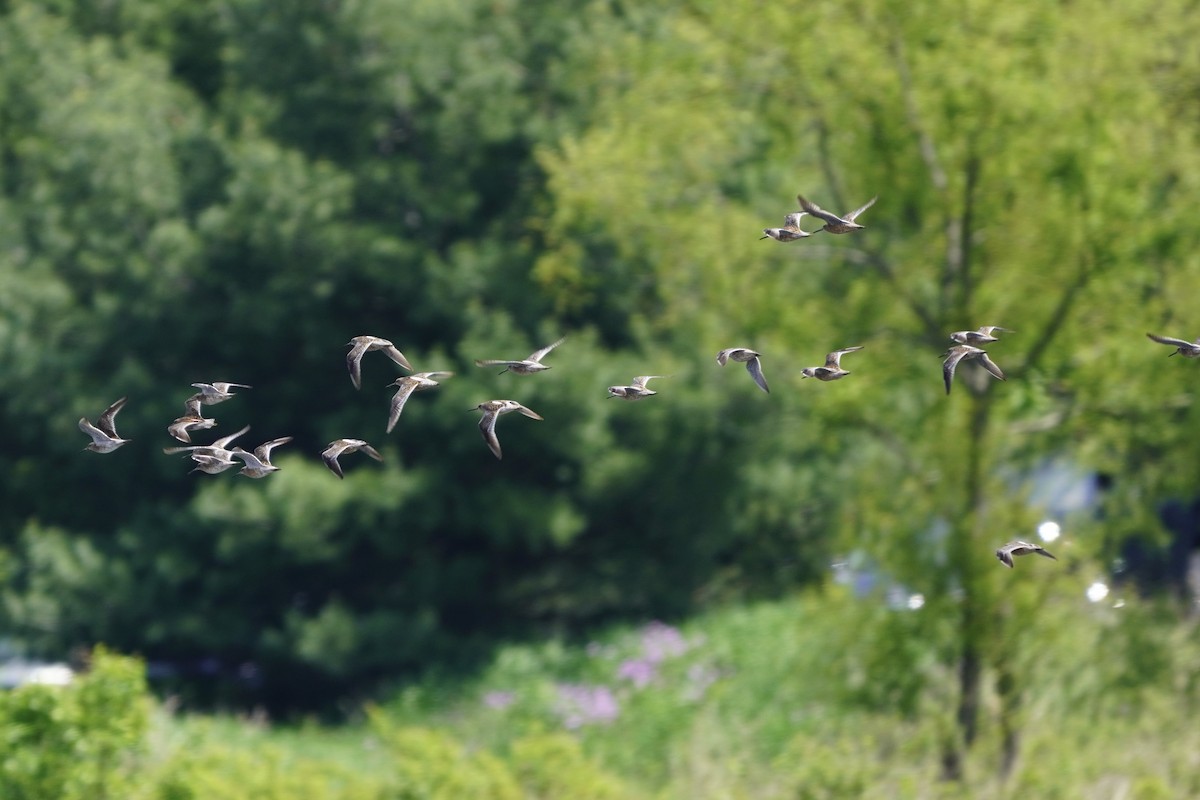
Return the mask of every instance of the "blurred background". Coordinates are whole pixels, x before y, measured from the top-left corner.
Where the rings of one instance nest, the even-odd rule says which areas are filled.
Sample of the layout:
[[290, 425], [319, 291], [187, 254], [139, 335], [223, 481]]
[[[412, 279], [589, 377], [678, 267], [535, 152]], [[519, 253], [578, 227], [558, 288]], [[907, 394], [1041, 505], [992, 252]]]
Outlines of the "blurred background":
[[[1196, 620], [1200, 587], [1200, 467], [1195, 436], [1200, 368], [1145, 335], [1199, 336], [1200, 65], [1192, 5], [1083, 2], [551, 2], [547, 0], [155, 0], [0, 2], [0, 654], [5, 686], [42, 682], [0, 694], [0, 727], [28, 758], [0, 768], [5, 797], [183, 796], [265, 797], [269, 790], [300, 797], [1200, 797]], [[209, 413], [220, 425], [192, 437], [203, 443], [251, 424], [242, 446], [290, 435], [266, 481], [189, 473], [191, 461], [161, 451], [194, 381], [252, 385]], [[345, 372], [346, 341], [363, 333], [393, 340], [419, 371], [454, 370], [438, 389], [413, 395], [393, 433], [384, 432], [397, 366], [368, 353], [359, 392]], [[758, 238], [796, 208], [797, 191], [836, 213], [878, 198], [857, 233], [782, 244]], [[1012, 329], [987, 348], [1005, 383], [965, 361], [947, 398], [939, 364], [950, 332], [984, 325]], [[93, 751], [91, 782], [54, 784], [40, 724]], [[489, 398], [515, 398], [545, 419], [501, 418], [502, 462], [487, 452], [470, 408]], [[76, 425], [125, 395], [118, 452], [90, 454]], [[518, 359], [564, 335], [545, 372], [528, 378], [474, 366], [474, 359]], [[367, 439], [385, 462], [347, 455], [339, 482], [317, 456], [338, 437]], [[770, 395], [714, 354], [734, 345], [761, 352]], [[646, 373], [667, 376], [638, 404], [609, 402], [604, 388]], [[1058, 557], [999, 565], [993, 550], [1013, 538], [1041, 543]], [[800, 371], [853, 344], [841, 382], [800, 381]]]

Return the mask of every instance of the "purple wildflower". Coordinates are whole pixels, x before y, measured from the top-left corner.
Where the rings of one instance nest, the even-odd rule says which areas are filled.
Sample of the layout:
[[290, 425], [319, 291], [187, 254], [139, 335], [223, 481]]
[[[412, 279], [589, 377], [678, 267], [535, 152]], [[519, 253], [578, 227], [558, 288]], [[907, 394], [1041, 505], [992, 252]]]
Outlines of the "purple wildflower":
[[636, 688], [642, 688], [651, 682], [656, 677], [657, 667], [654, 661], [647, 659], [631, 659], [623, 662], [618, 666], [617, 677], [631, 681]]
[[667, 658], [681, 655], [688, 650], [689, 645], [677, 628], [657, 621], [653, 621], [645, 626], [641, 631], [642, 649], [646, 659], [654, 663], [659, 663]]
[[599, 685], [559, 684], [557, 688], [558, 692], [558, 712], [566, 728], [575, 729], [590, 724], [611, 722], [616, 719], [620, 711], [617, 699], [609, 687]]

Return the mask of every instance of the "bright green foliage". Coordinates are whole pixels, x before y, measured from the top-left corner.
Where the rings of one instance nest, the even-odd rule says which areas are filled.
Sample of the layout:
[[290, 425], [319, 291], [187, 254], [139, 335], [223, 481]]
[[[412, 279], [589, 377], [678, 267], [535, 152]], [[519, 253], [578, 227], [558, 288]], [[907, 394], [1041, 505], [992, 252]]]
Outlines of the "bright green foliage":
[[[754, 444], [755, 472], [784, 474], [795, 458], [840, 489], [835, 499], [807, 485], [799, 500], [820, 507], [839, 532], [839, 546], [924, 600], [921, 620], [865, 619], [858, 697], [870, 707], [912, 714], [930, 700], [957, 725], [946, 729], [946, 776], [960, 777], [961, 760], [986, 722], [1007, 731], [1002, 772], [1017, 747], [1028, 660], [1041, 649], [1031, 621], [1048, 598], [1067, 592], [1071, 578], [997, 569], [991, 551], [1009, 538], [1031, 535], [1050, 498], [1035, 498], [1032, 474], [1049, 462], [1118, 476], [1108, 501], [1109, 537], [1093, 519], [1068, 521], [1067, 559], [1098, 575], [1092, 558], [1111, 556], [1115, 535], [1159, 532], [1154, 499], [1194, 488], [1199, 464], [1186, 438], [1197, 412], [1185, 389], [1196, 376], [1145, 339], [1144, 330], [1180, 325], [1200, 275], [1191, 209], [1197, 171], [1193, 129], [1173, 122], [1180, 90], [1194, 83], [1195, 67], [1164, 45], [1195, 26], [1194, 16], [1172, 4], [1151, 20], [1133, 6], [933, 3], [916, 9], [884, 2], [822, 2], [798, 7], [683, 3], [640, 30], [593, 52], [600, 109], [587, 128], [539, 151], [554, 201], [548, 244], [535, 272], [561, 307], [602, 315], [607, 281], [626, 287], [620, 304], [660, 339], [710, 351], [744, 340], [782, 365], [815, 364], [835, 346], [867, 345], [845, 361], [856, 376], [828, 387], [775, 379], [782, 397], [757, 416], [776, 440]], [[780, 224], [798, 190], [833, 211], [848, 211], [879, 194], [854, 236], [821, 235], [795, 244], [755, 241], [753, 229]], [[935, 358], [950, 331], [998, 323], [1016, 330], [990, 349], [1010, 379], [1002, 385], [964, 364], [952, 397], [945, 398]], [[1173, 424], [1161, 424], [1164, 398]], [[984, 703], [989, 682], [999, 702]]]
[[28, 685], [0, 694], [0, 796], [13, 800], [40, 800], [45, 797], [66, 800], [116, 800], [130, 797], [145, 749], [150, 707], [142, 662], [98, 650], [93, 653], [89, 671], [69, 686]]
[[374, 716], [373, 726], [385, 747], [394, 760], [397, 790], [393, 796], [400, 800], [449, 800], [460, 797], [477, 797], [483, 800], [515, 800], [521, 797], [521, 792], [511, 773], [501, 760], [486, 752], [468, 753], [462, 744], [445, 734], [436, 731], [417, 728], [401, 728], [392, 726], [381, 717]]
[[576, 739], [564, 733], [525, 736], [512, 742], [509, 759], [524, 791], [524, 797], [534, 800], [551, 800], [555, 798], [576, 798], [580, 800], [617, 800], [634, 797], [632, 789], [588, 759]]
[[248, 752], [213, 744], [182, 751], [161, 767], [149, 796], [157, 800], [199, 800], [218, 797], [224, 800], [285, 800], [302, 797], [317, 800], [379, 800], [394, 796], [385, 793], [383, 782], [376, 776], [362, 776], [341, 765], [319, 760], [290, 758], [278, 748], [260, 747]]
[[[814, 654], [799, 632], [722, 640], [711, 662], [663, 664], [661, 680], [762, 669], [736, 701], [717, 679], [702, 705], [684, 693], [618, 692], [620, 739], [581, 730], [582, 752], [617, 774], [689, 795], [681, 771], [744, 786], [757, 766], [822, 739], [776, 709], [820, 696], [932, 744], [921, 761], [964, 781], [983, 770], [1048, 794], [1061, 787], [1023, 764], [1045, 706], [1103, 696], [1128, 704], [1179, 674], [1175, 642], [1123, 621], [1078, 631], [1082, 585], [1103, 577], [1123, 537], [1160, 535], [1159, 506], [1197, 486], [1195, 363], [1169, 358], [1143, 332], [1187, 336], [1200, 279], [1196, 228], [1196, 17], [1185, 4], [927, 2], [918, 8], [885, 0], [769, 5], [693, 2], [563, 4], [549, 0], [383, 0], [299, 5], [247, 0], [27, 1], [0, 11], [0, 539], [4, 629], [49, 652], [100, 641], [183, 667], [185, 699], [318, 706], [438, 664], [442, 675], [483, 663], [498, 641], [622, 618], [679, 618], [711, 602], [775, 596], [823, 578], [835, 557], [874, 577], [880, 591], [859, 607], [833, 591]], [[292, 434], [269, 480], [187, 474], [188, 462], [159, 453], [192, 381], [241, 380], [256, 387], [212, 411], [224, 433], [252, 424], [246, 445]], [[511, 773], [440, 733], [396, 733], [395, 746], [426, 754], [436, 769], [409, 782], [433, 794], [459, 787], [443, 775], [465, 765], [483, 791], [565, 791], [504, 741], [500, 714], [479, 734]], [[1102, 511], [1064, 519], [1059, 561], [998, 567], [991, 550], [1056, 511], [1037, 479], [1048, 463], [1112, 478]], [[393, 366], [372, 355], [357, 393], [345, 375], [343, 342], [363, 332], [392, 337], [419, 368], [456, 371], [440, 389], [413, 397], [395, 433], [383, 434]], [[791, 210], [797, 190], [840, 212], [880, 194], [860, 233], [780, 245], [757, 237]], [[949, 331], [987, 323], [1015, 329], [991, 350], [1010, 378], [1001, 385], [965, 364], [948, 399], [935, 361]], [[120, 424], [132, 443], [108, 457], [84, 453], [75, 420], [129, 394]], [[490, 458], [466, 409], [493, 397], [515, 397], [546, 417], [503, 419], [504, 461]], [[841, 729], [821, 759], [780, 784], [852, 793], [888, 779], [844, 774]], [[338, 482], [314, 458], [328, 440], [360, 435], [382, 449], [385, 465], [356, 458]], [[521, 356], [566, 334], [548, 373], [527, 379], [475, 368], [474, 358]], [[537, 678], [508, 721], [559, 725], [556, 682]], [[717, 369], [712, 354], [736, 343], [761, 350], [773, 393], [761, 394], [737, 365]], [[858, 343], [849, 379], [825, 386], [798, 377], [832, 348]], [[635, 405], [605, 398], [604, 386], [657, 372], [660, 395]], [[1071, 641], [1119, 654], [1067, 682]], [[611, 681], [616, 664], [565, 653], [584, 688]], [[1179, 775], [1139, 775], [1136, 791], [1193, 791]], [[197, 664], [264, 681], [191, 681]], [[558, 738], [529, 746], [550, 761], [576, 757]], [[924, 603], [918, 613], [884, 607], [888, 588]], [[341, 778], [320, 768], [300, 781], [336, 787]], [[256, 786], [235, 758], [224, 780]], [[205, 773], [220, 753], [177, 767]], [[512, 674], [537, 668], [506, 650]], [[723, 728], [749, 743], [731, 753]]]

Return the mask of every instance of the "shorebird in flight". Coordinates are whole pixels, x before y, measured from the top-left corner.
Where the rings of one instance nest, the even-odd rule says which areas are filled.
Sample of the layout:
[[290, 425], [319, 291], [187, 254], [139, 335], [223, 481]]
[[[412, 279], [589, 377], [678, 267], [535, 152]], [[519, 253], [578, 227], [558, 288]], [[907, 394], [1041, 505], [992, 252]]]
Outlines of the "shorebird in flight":
[[801, 229], [800, 220], [809, 213], [802, 211], [786, 214], [784, 222], [784, 226], [780, 228], [767, 228], [762, 230], [764, 234], [759, 240], [770, 238], [783, 243], [794, 241], [811, 236], [812, 234]]
[[945, 360], [943, 364], [943, 374], [947, 395], [951, 390], [952, 382], [958, 363], [965, 359], [977, 359], [986, 370], [1000, 380], [1005, 380], [1005, 376], [1001, 370], [989, 357], [983, 349], [964, 344], [960, 344], [951, 348], [942, 356]]
[[437, 386], [439, 380], [453, 376], [454, 372], [442, 371], [417, 373], [401, 377], [388, 386], [399, 387], [391, 401], [388, 421], [386, 430], [390, 433], [394, 428], [407, 401], [414, 392], [429, 389]]
[[495, 429], [497, 420], [500, 415], [516, 411], [527, 417], [538, 420], [543, 419], [540, 415], [514, 400], [490, 400], [479, 404], [474, 410], [482, 411], [483, 415], [479, 422], [479, 428], [488, 447], [497, 459], [502, 459], [501, 447]]
[[834, 234], [843, 234], [862, 229], [866, 226], [856, 223], [856, 219], [876, 202], [877, 196], [873, 198], [859, 208], [847, 214], [843, 217], [824, 210], [802, 196], [797, 196], [802, 210], [826, 223], [822, 227], [812, 232], [814, 233], [822, 230]]
[[202, 414], [202, 397], [199, 393], [189, 398], [185, 403], [185, 414], [174, 420], [168, 428], [168, 432], [173, 438], [186, 443], [190, 443], [190, 431], [209, 429], [217, 425], [217, 420], [209, 418], [204, 418]]
[[1182, 355], [1186, 358], [1195, 358], [1200, 357], [1200, 339], [1190, 342], [1175, 338], [1156, 335], [1151, 333], [1147, 333], [1148, 338], [1159, 343], [1175, 347], [1177, 349], [1170, 356], [1178, 354]]
[[223, 437], [219, 438], [209, 445], [197, 445], [166, 447], [162, 449], [165, 454], [174, 454], [182, 452], [190, 452], [194, 454], [199, 454], [211, 457], [228, 458], [231, 451], [227, 448], [232, 442], [250, 430], [250, 426], [246, 425], [242, 429]]
[[635, 377], [629, 386], [612, 386], [608, 387], [609, 396], [629, 400], [636, 400], [656, 394], [658, 392], [647, 389], [647, 384], [651, 379], [667, 377], [667, 376], [651, 375]]
[[237, 383], [223, 382], [216, 382], [212, 383], [193, 383], [192, 386], [200, 390], [197, 396], [200, 398], [200, 404], [211, 405], [223, 402], [235, 396], [230, 390], [234, 388], [252, 388], [251, 386]]
[[1057, 560], [1055, 556], [1038, 544], [1019, 540], [1014, 540], [995, 550], [996, 557], [1009, 568], [1014, 568], [1013, 557], [1036, 553], [1049, 559]]
[[478, 367], [503, 365], [505, 369], [501, 373], [509, 371], [519, 375], [528, 375], [545, 370], [550, 369], [550, 367], [541, 363], [544, 357], [565, 340], [565, 336], [551, 344], [534, 352], [525, 360], [496, 360], [488, 359], [478, 360], [474, 362]]
[[293, 437], [289, 436], [275, 439], [259, 445], [251, 454], [238, 446], [230, 451], [233, 457], [240, 458], [245, 464], [239, 473], [251, 478], [262, 478], [280, 468], [270, 463], [270, 454], [274, 448], [292, 441]]
[[1004, 332], [1012, 332], [1011, 330], [1000, 326], [983, 326], [973, 331], [957, 331], [950, 334], [950, 340], [960, 344], [964, 344], [976, 346], [993, 342], [998, 341], [998, 338], [992, 335], [995, 331]]
[[407, 370], [412, 371], [412, 367], [404, 355], [395, 346], [391, 341], [373, 336], [363, 335], [352, 338], [347, 344], [351, 349], [345, 358], [352, 382], [356, 389], [361, 389], [361, 361], [364, 354], [368, 352], [382, 350], [393, 362]]
[[763, 373], [760, 358], [760, 353], [746, 348], [737, 347], [721, 350], [716, 357], [717, 363], [723, 367], [729, 360], [745, 364], [748, 371], [757, 385], [765, 392], [769, 393], [769, 389]]
[[110, 405], [100, 416], [94, 425], [82, 416], [77, 424], [81, 431], [89, 435], [92, 440], [84, 449], [99, 453], [110, 453], [131, 440], [122, 438], [117, 433], [115, 427], [115, 417], [120, 410], [125, 405], [127, 398], [123, 397]]
[[341, 455], [361, 451], [377, 461], [383, 462], [383, 458], [373, 447], [363, 440], [343, 438], [331, 442], [321, 454], [322, 460], [331, 471], [340, 478], [344, 478], [343, 470], [338, 460]]
[[827, 354], [824, 366], [805, 368], [801, 370], [801, 378], [807, 378], [811, 377], [824, 381], [831, 381], [840, 379], [851, 373], [841, 367], [840, 360], [842, 355], [862, 350], [865, 346], [854, 346], [833, 351]]

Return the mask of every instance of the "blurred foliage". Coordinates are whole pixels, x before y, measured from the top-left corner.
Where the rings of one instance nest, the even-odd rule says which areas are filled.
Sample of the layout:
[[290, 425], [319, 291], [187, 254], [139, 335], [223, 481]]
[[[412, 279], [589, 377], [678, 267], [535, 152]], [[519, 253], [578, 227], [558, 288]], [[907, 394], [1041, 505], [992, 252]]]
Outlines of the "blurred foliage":
[[146, 688], [143, 665], [135, 659], [120, 657], [98, 650], [93, 653], [89, 673], [67, 687], [33, 684], [0, 693], [0, 740], [3, 744], [3, 754], [0, 758], [0, 796], [14, 800], [37, 800], [50, 797], [71, 800], [131, 797], [145, 752], [151, 704]]
[[[703, 614], [677, 628], [661, 623], [613, 626], [585, 645], [556, 640], [501, 648], [489, 666], [471, 680], [425, 678], [386, 706], [368, 708], [365, 720], [332, 728], [316, 725], [270, 726], [259, 716], [240, 719], [175, 715], [172, 703], [157, 705], [147, 690], [142, 662], [96, 650], [84, 672], [69, 686], [26, 686], [0, 694], [0, 795], [6, 798], [121, 798], [131, 800], [187, 800], [191, 798], [310, 798], [314, 800], [428, 800], [463, 797], [592, 800], [611, 798], [920, 798], [1130, 798], [1191, 797], [1200, 792], [1200, 734], [1193, 723], [1200, 696], [1192, 667], [1200, 656], [1193, 626], [1179, 626], [1162, 603], [1134, 598], [1091, 604], [1076, 592], [1052, 591], [1036, 624], [1044, 645], [1037, 666], [1023, 665], [1028, 748], [1005, 777], [993, 768], [1004, 738], [1000, 726], [985, 725], [957, 783], [941, 779], [942, 740], [951, 721], [935, 697], [925, 697], [919, 714], [896, 714], [890, 698], [866, 699], [830, 690], [853, 681], [847, 665], [870, 653], [876, 643], [845, 632], [860, 631], [867, 604], [837, 589]], [[617, 701], [615, 714], [579, 718], [563, 707], [563, 688], [585, 686], [610, 691]], [[1154, 655], [1161, 667], [1136, 676], [1112, 668], [1126, 657], [1117, 642], [1166, 642]], [[938, 615], [919, 609], [888, 612], [918, 622]], [[870, 667], [869, 678], [890, 672], [891, 666]], [[913, 649], [932, 650], [919, 639]]]
[[[1038, 702], [1023, 675], [1044, 675], [1058, 652], [1046, 640], [1076, 635], [1115, 657], [1080, 680], [1055, 684], [1066, 698], [1100, 690], [1115, 704], [1179, 673], [1164, 621], [1068, 630], [1061, 601], [1106, 572], [1126, 536], [1160, 537], [1162, 503], [1194, 494], [1200, 466], [1187, 434], [1198, 424], [1191, 367], [1143, 338], [1146, 330], [1184, 336], [1200, 273], [1192, 200], [1197, 192], [1195, 17], [1187, 5], [930, 3], [917, 9], [885, 0], [756, 6], [695, 1], [566, 5], [538, 0], [375, 0], [290, 6], [242, 0], [89, 3], [29, 0], [2, 5], [0, 26], [0, 447], [0, 625], [31, 649], [52, 654], [100, 642], [141, 654], [185, 700], [322, 709], [423, 670], [451, 676], [483, 662], [499, 641], [553, 631], [569, 637], [619, 618], [678, 618], [707, 605], [777, 596], [823, 579], [835, 555], [872, 578], [881, 602], [845, 609], [818, 660], [842, 670], [822, 685], [860, 714], [892, 714], [940, 746], [947, 776], [960, 778], [986, 755], [1015, 781], [1024, 780], [1017, 744]], [[223, 434], [250, 423], [249, 444], [292, 435], [268, 481], [187, 474], [188, 462], [159, 452], [192, 382], [215, 379], [254, 385], [212, 412]], [[997, 569], [991, 549], [1065, 507], [1037, 478], [1050, 466], [1104, 480], [1102, 505], [1063, 519], [1058, 562]], [[343, 342], [360, 333], [392, 338], [420, 370], [452, 369], [456, 376], [411, 400], [395, 432], [384, 435], [391, 365], [368, 355], [361, 393], [346, 380]], [[515, 776], [431, 732], [396, 737], [448, 774], [465, 758], [484, 792], [563, 792], [514, 746]], [[879, 196], [859, 234], [781, 245], [755, 236], [790, 210], [797, 190], [838, 211]], [[984, 324], [1013, 328], [991, 351], [1010, 379], [1001, 385], [966, 363], [948, 399], [933, 360], [950, 331]], [[546, 418], [502, 420], [505, 460], [492, 459], [466, 410], [491, 397], [514, 397]], [[133, 442], [109, 456], [84, 455], [75, 422], [127, 394], [119, 428]], [[360, 435], [382, 450], [385, 464], [352, 462], [339, 482], [314, 458], [327, 440]], [[474, 358], [519, 357], [565, 334], [548, 372], [530, 379], [474, 368]], [[735, 343], [763, 351], [770, 396], [711, 355]], [[853, 343], [850, 380], [813, 386], [798, 369]], [[661, 373], [660, 395], [636, 405], [607, 401], [604, 386]], [[857, 792], [871, 776], [845, 776], [834, 766], [796, 774], [816, 792]], [[789, 676], [776, 672], [752, 700], [767, 727], [803, 736], [770, 712]], [[635, 737], [650, 751], [671, 740], [675, 698]], [[533, 761], [573, 760], [579, 754], [552, 737]], [[920, 614], [897, 614], [888, 591], [921, 598]], [[411, 782], [447, 792], [441, 772]], [[1138, 793], [1175, 782], [1152, 775]]]

